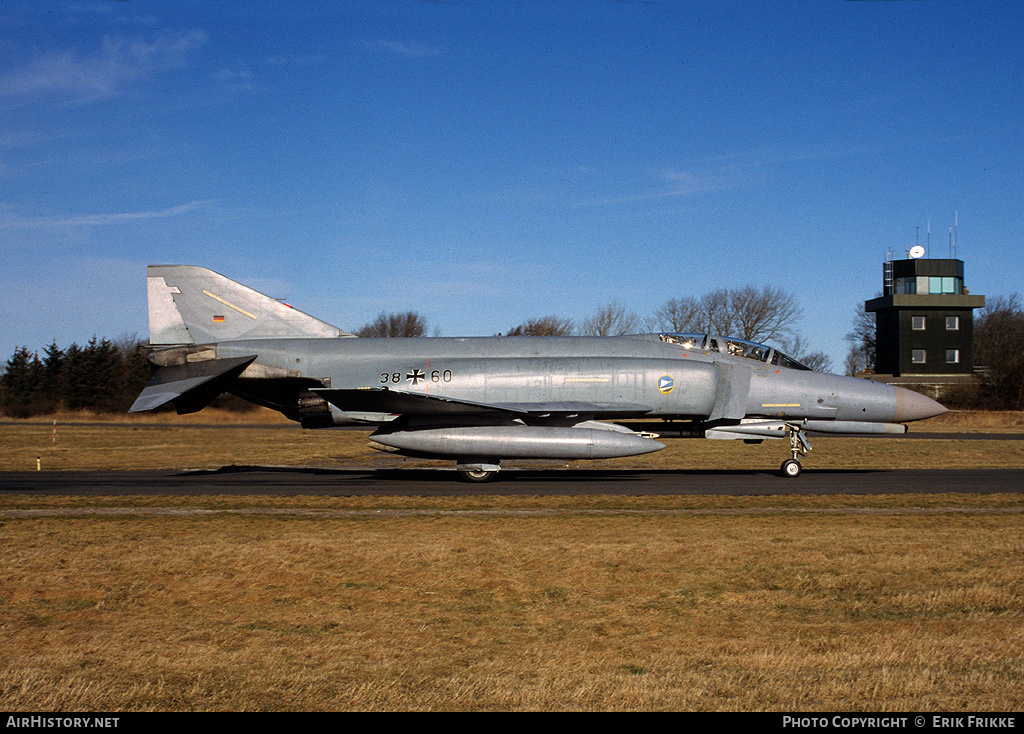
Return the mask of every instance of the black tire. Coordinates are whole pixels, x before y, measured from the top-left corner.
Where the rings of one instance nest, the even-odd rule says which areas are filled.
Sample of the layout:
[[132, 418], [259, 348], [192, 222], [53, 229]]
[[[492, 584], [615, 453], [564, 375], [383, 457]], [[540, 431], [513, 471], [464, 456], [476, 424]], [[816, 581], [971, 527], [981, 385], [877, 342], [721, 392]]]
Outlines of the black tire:
[[499, 473], [496, 471], [479, 469], [481, 470], [464, 469], [466, 470], [457, 470], [462, 481], [472, 483], [484, 483], [494, 481]]
[[789, 478], [794, 478], [800, 475], [802, 471], [802, 467], [799, 461], [792, 459], [784, 461], [780, 468], [782, 476]]

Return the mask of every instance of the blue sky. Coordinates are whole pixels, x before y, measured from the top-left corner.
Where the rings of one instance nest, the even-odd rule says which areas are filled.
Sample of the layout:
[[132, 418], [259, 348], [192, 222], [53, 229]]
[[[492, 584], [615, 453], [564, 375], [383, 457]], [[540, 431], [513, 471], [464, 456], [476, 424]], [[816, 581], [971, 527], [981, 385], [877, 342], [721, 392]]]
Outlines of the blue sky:
[[99, 336], [146, 335], [145, 265], [183, 263], [208, 266], [345, 329], [357, 329], [382, 311], [417, 310], [444, 336], [493, 334], [548, 313], [580, 320], [615, 299], [645, 317], [670, 298], [747, 284], [777, 286], [795, 294], [804, 310], [800, 332], [841, 371], [855, 307], [880, 289], [884, 253], [930, 243], [930, 257], [948, 257], [952, 225], [970, 291], [993, 296], [1024, 292], [1024, 6], [1017, 2], [884, 1], [730, 2], [419, 1], [250, 3], [137, 0], [62, 2], [3, 0], [0, 14], [0, 359], [22, 344], [40, 352], [53, 338], [62, 346]]

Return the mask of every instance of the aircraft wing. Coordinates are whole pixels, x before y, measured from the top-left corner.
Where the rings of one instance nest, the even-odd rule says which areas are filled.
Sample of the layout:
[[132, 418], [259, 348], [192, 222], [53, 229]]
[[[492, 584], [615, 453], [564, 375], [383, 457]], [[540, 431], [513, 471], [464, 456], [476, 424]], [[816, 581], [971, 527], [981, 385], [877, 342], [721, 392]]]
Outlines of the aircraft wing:
[[652, 409], [646, 405], [627, 403], [600, 403], [573, 401], [565, 402], [484, 403], [453, 398], [376, 387], [372, 388], [313, 388], [314, 391], [343, 411], [427, 416], [432, 415], [466, 415], [501, 414], [525, 417], [535, 417], [585, 415], [603, 418], [619, 418], [644, 416]]

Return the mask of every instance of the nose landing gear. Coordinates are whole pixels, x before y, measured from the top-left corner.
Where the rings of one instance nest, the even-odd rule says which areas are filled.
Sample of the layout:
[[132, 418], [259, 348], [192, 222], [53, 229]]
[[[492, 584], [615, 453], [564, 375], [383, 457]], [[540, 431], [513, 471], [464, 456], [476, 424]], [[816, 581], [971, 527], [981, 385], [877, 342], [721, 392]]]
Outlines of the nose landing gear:
[[802, 466], [798, 457], [805, 455], [811, 448], [809, 442], [800, 427], [792, 424], [787, 424], [787, 429], [790, 441], [790, 450], [792, 454], [792, 458], [783, 462], [780, 468], [782, 476], [792, 478], [799, 476], [802, 471]]

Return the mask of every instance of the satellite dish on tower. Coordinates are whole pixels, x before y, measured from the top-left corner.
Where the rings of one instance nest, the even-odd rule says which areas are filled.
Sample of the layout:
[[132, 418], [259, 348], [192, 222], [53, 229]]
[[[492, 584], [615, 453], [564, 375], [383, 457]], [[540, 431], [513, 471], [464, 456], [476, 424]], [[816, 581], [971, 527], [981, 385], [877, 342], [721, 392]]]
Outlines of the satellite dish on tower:
[[908, 252], [909, 257], [915, 259], [923, 257], [925, 253], [925, 249], [918, 245], [914, 245]]

